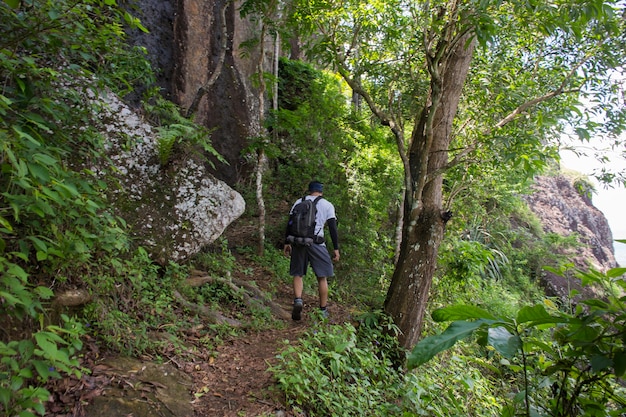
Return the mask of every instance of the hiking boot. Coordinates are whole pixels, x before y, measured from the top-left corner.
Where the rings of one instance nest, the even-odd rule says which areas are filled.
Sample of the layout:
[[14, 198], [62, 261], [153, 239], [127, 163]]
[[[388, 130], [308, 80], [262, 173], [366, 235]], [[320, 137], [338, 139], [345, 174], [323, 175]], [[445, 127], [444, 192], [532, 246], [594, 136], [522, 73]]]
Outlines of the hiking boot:
[[294, 302], [292, 312], [292, 319], [297, 321], [301, 319], [301, 312], [303, 308], [303, 303], [302, 299], [295, 299]]
[[329, 312], [327, 308], [320, 308], [321, 315], [323, 319], [328, 319], [329, 317]]

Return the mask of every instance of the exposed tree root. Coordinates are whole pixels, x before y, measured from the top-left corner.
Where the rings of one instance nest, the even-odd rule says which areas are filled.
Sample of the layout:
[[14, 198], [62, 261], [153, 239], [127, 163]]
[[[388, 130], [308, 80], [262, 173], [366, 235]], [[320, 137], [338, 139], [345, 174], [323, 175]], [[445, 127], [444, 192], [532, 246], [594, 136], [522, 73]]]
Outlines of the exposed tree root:
[[199, 315], [208, 319], [213, 323], [218, 324], [227, 324], [234, 327], [240, 327], [243, 325], [240, 321], [227, 317], [223, 315], [218, 311], [212, 310], [203, 305], [192, 303], [185, 299], [178, 291], [174, 291], [174, 298], [183, 305], [191, 311]]
[[[206, 274], [206, 272], [194, 270], [186, 281], [187, 284], [192, 287], [198, 287], [208, 283], [217, 283], [226, 286], [234, 293], [241, 295], [246, 306], [250, 307], [259, 306], [267, 306], [275, 317], [282, 319], [290, 319], [290, 313], [286, 311], [278, 304], [274, 302], [262, 291], [257, 287], [249, 282], [235, 279], [231, 277], [213, 277]], [[180, 292], [175, 291], [173, 295], [177, 301], [195, 313], [209, 319], [212, 323], [221, 324], [226, 324], [236, 327], [242, 327], [242, 322], [225, 316], [219, 312], [210, 309], [205, 306], [195, 304], [186, 300]], [[84, 290], [69, 290], [59, 294], [55, 297], [54, 304], [63, 307], [69, 307], [80, 306], [86, 304], [92, 300], [91, 294]]]
[[193, 270], [190, 277], [187, 280], [187, 284], [193, 287], [197, 287], [207, 283], [218, 283], [231, 289], [234, 293], [238, 293], [242, 295], [244, 303], [249, 307], [258, 306], [267, 306], [271, 311], [274, 316], [283, 319], [290, 319], [290, 313], [286, 311], [278, 304], [274, 302], [262, 291], [257, 287], [245, 281], [234, 279], [230, 276], [226, 278], [209, 276], [204, 271]]

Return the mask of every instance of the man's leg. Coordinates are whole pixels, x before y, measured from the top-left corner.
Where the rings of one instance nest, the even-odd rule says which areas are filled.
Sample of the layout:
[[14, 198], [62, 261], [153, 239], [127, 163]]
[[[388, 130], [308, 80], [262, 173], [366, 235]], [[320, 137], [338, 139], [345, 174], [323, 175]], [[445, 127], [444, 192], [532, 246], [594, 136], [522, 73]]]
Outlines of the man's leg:
[[310, 256], [311, 264], [318, 281], [318, 287], [320, 307], [325, 317], [329, 314], [326, 310], [328, 299], [328, 288], [327, 277], [335, 275], [334, 274], [332, 261], [325, 245], [314, 245], [311, 247]]
[[318, 290], [319, 294], [320, 308], [324, 309], [327, 307], [328, 295], [328, 287], [327, 278], [325, 277], [318, 277]]
[[301, 276], [294, 276], [293, 279], [293, 284], [294, 298], [302, 298], [303, 288], [303, 277]]
[[303, 276], [294, 276], [293, 279], [294, 301], [292, 312], [292, 320], [301, 320], [301, 313], [303, 306], [302, 296], [303, 290]]
[[305, 247], [296, 246], [292, 247], [290, 266], [290, 274], [293, 278], [293, 284], [294, 300], [292, 312], [292, 320], [300, 320], [303, 307], [302, 295], [303, 293], [303, 278], [306, 274], [307, 270], [308, 255]]

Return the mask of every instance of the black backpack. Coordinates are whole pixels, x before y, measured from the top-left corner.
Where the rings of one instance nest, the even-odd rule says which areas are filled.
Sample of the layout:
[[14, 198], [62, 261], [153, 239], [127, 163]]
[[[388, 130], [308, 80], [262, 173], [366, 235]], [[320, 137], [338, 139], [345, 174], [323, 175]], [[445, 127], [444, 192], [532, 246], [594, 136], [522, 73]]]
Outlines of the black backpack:
[[319, 195], [316, 199], [312, 200], [303, 197], [301, 201], [295, 205], [290, 215], [287, 232], [288, 237], [291, 236], [297, 238], [315, 238], [316, 215], [317, 211], [316, 204], [323, 197]]

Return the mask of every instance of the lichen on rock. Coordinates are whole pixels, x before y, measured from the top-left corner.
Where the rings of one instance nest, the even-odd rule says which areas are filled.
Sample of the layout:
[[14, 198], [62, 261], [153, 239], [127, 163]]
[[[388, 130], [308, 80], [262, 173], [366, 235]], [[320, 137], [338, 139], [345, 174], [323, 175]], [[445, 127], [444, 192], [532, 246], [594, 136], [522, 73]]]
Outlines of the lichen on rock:
[[[109, 176], [109, 201], [117, 215], [123, 218], [131, 228], [134, 242], [143, 247], [161, 264], [186, 259], [217, 239], [229, 224], [244, 213], [245, 203], [241, 195], [208, 172], [199, 153], [178, 153], [169, 165], [163, 167], [159, 162], [155, 129], [144, 121], [118, 98], [110, 94], [105, 99], [104, 113], [100, 116], [105, 122], [105, 149], [113, 166], [113, 182]], [[105, 173], [101, 166], [94, 168], [94, 172]]]

